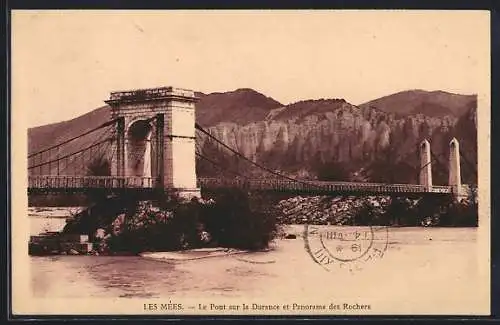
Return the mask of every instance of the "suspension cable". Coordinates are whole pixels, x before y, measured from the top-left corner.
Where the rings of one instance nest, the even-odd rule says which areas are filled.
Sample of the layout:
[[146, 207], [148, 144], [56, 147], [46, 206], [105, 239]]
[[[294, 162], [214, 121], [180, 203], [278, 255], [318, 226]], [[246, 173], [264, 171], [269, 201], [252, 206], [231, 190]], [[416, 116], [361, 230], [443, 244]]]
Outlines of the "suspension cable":
[[195, 152], [196, 156], [197, 156], [207, 161], [213, 165], [217, 167], [222, 171], [228, 171], [232, 173], [240, 176], [246, 179], [248, 179], [248, 177], [236, 171], [234, 171], [231, 169], [226, 168], [221, 166], [217, 163], [210, 159], [204, 156], [198, 152]]
[[34, 153], [28, 155], [28, 159], [34, 156], [66, 144], [79, 138], [94, 132], [102, 128], [106, 127], [115, 123], [118, 119], [115, 119], [104, 123], [99, 126], [88, 131], [84, 133], [66, 140], [62, 142], [47, 148]]
[[80, 153], [91, 148], [113, 139], [113, 137], [109, 137], [95, 144], [89, 146], [85, 148], [80, 150], [58, 158], [36, 165], [28, 167], [28, 170], [32, 169], [49, 164], [55, 162], [56, 162], [69, 157]]
[[[99, 139], [108, 135], [111, 129], [112, 128], [107, 128], [102, 134], [100, 138], [96, 137], [90, 146], [84, 149], [85, 150], [90, 150], [95, 146], [100, 145], [97, 143]], [[58, 170], [58, 174], [60, 174], [68, 169], [68, 167], [73, 166], [73, 163], [77, 160], [73, 159], [69, 163], [66, 159], [66, 163], [63, 169], [62, 170]], [[50, 167], [51, 162], [52, 161], [47, 161], [49, 162], [40, 163], [39, 165], [30, 167], [27, 169], [30, 169], [38, 167], [43, 166], [44, 163], [48, 163]], [[56, 161], [68, 158], [70, 157], [65, 156], [61, 157], [59, 156], [59, 152], [57, 152], [57, 158], [55, 158]], [[75, 155], [75, 156], [80, 152], [76, 152], [74, 153], [70, 155]], [[49, 169], [49, 174], [50, 172], [50, 168]]]
[[232, 152], [236, 155], [256, 166], [276, 176], [284, 178], [294, 182], [316, 186], [312, 183], [306, 182], [296, 179], [293, 178], [274, 171], [266, 167], [251, 160], [237, 151], [227, 145], [202, 128], [198, 123], [195, 123], [195, 128], [197, 129], [211, 138]]
[[[98, 143], [98, 138], [96, 138], [91, 146], [88, 147], [88, 150], [91, 150], [94, 146], [98, 146], [99, 148], [97, 149], [95, 154], [100, 153], [100, 152], [102, 148], [100, 145], [102, 143]], [[66, 164], [65, 168], [61, 171], [58, 173], [60, 174], [65, 171], [71, 166], [73, 166], [71, 163], [75, 162], [77, 160], [73, 159], [73, 161], [69, 164]], [[103, 136], [108, 134], [109, 133], [111, 129], [109, 127], [103, 134]], [[107, 142], [107, 145], [104, 147], [108, 149], [111, 144], [111, 142]], [[110, 139], [114, 139], [114, 134], [107, 138]], [[83, 170], [85, 167], [85, 161], [84, 163], [81, 167]], [[92, 157], [91, 155], [91, 159], [92, 161]], [[77, 168], [79, 167], [78, 165]]]

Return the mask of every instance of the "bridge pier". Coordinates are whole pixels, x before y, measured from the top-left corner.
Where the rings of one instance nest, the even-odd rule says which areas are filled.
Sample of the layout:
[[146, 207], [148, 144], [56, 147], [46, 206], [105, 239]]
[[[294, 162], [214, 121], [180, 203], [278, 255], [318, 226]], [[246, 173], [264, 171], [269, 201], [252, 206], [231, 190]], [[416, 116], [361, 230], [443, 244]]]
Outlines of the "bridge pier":
[[420, 163], [419, 180], [419, 184], [425, 186], [429, 191], [432, 186], [432, 174], [431, 153], [429, 140], [425, 139], [420, 144], [419, 149]]
[[[468, 196], [468, 191], [462, 186], [461, 179], [460, 156], [459, 142], [455, 137], [449, 142], [448, 185], [450, 186], [453, 197], [457, 200], [459, 200]], [[432, 181], [432, 169], [430, 144], [427, 139], [421, 142], [419, 147], [420, 161], [419, 184], [424, 185], [427, 190], [431, 190], [433, 186]]]
[[197, 99], [191, 90], [169, 87], [154, 88], [115, 92], [111, 92], [109, 100], [104, 101], [112, 107], [112, 117], [118, 120], [117, 127], [118, 139], [115, 143], [116, 158], [112, 162], [112, 176], [133, 176], [154, 179], [158, 187], [172, 191], [182, 198], [189, 199], [193, 197], [200, 197], [200, 190], [197, 186], [195, 160], [195, 103]]
[[451, 188], [454, 198], [458, 200], [467, 197], [467, 191], [465, 191], [462, 185], [461, 180], [460, 154], [459, 147], [459, 143], [457, 139], [453, 138], [449, 144], [449, 161], [448, 172], [449, 170], [448, 184]]

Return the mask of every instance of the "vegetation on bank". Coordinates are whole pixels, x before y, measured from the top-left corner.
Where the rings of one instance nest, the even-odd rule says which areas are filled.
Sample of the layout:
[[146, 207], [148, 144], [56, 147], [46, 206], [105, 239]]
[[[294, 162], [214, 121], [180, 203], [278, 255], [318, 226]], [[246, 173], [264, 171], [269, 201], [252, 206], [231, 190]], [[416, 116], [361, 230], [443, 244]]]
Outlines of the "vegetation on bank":
[[476, 205], [467, 200], [456, 202], [445, 198], [436, 200], [423, 198], [418, 199], [398, 198], [394, 198], [385, 206], [374, 206], [366, 201], [357, 211], [351, 220], [351, 224], [356, 225], [372, 225], [395, 226], [410, 226], [475, 227], [478, 225], [478, 211]]
[[295, 197], [281, 200], [277, 205], [276, 200], [264, 195], [239, 191], [224, 191], [210, 194], [211, 199], [194, 199], [190, 201], [183, 201], [176, 197], [164, 198], [160, 207], [153, 207], [149, 202], [130, 195], [124, 195], [116, 197], [102, 197], [93, 205], [69, 219], [62, 233], [48, 234], [33, 246], [30, 242], [30, 253], [37, 255], [52, 254], [78, 254], [75, 250], [78, 245], [61, 245], [65, 238], [78, 238], [82, 235], [88, 235], [88, 241], [94, 243], [94, 251], [90, 254], [135, 254], [146, 251], [171, 251], [200, 248], [217, 247], [251, 250], [261, 250], [267, 248], [275, 237], [285, 235], [281, 231], [281, 224], [325, 224], [355, 226], [381, 225], [386, 226], [458, 226], [463, 227], [478, 226], [478, 217], [476, 201], [467, 199], [457, 203], [448, 197], [386, 197], [376, 196], [354, 197]]
[[219, 247], [249, 250], [259, 250], [267, 248], [278, 233], [277, 211], [273, 209], [264, 209], [258, 203], [258, 199], [240, 191], [225, 191], [219, 193], [209, 200], [195, 199], [188, 201], [183, 201], [176, 197], [165, 198], [160, 208], [154, 208], [148, 202], [140, 201], [131, 197], [111, 198], [104, 199], [99, 203], [69, 221], [64, 230], [65, 233], [89, 233], [93, 242], [99, 243], [99, 253], [137, 253], [145, 251], [168, 251], [212, 247]]

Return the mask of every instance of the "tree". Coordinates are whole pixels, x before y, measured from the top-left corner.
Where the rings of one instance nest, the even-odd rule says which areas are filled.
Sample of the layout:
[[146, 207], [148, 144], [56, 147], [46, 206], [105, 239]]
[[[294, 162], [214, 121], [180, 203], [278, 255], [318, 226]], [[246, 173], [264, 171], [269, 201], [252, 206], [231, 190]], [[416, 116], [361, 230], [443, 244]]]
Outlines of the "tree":
[[266, 248], [277, 232], [277, 224], [278, 214], [277, 210], [267, 209], [261, 197], [254, 197], [242, 191], [221, 191], [215, 197], [215, 203], [210, 205], [205, 205], [200, 215], [200, 221], [204, 224], [205, 228], [217, 242], [219, 246], [243, 249], [256, 250]]
[[90, 162], [90, 163], [87, 167], [87, 176], [111, 176], [111, 166], [109, 160], [102, 154]]

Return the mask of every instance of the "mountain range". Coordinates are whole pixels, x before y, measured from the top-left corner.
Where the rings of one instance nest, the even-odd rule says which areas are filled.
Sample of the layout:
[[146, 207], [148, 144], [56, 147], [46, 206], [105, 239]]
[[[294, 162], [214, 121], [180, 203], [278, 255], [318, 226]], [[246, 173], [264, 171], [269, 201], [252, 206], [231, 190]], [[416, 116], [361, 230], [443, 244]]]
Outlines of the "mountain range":
[[[477, 96], [454, 94], [440, 91], [409, 90], [378, 98], [357, 106], [340, 98], [305, 100], [285, 105], [252, 89], [245, 88], [232, 91], [206, 94], [197, 92], [199, 99], [196, 108], [196, 121], [218, 139], [258, 164], [291, 177], [311, 179], [390, 182], [395, 183], [415, 183], [418, 177], [419, 165], [416, 146], [424, 139], [429, 139], [434, 157], [433, 166], [434, 183], [447, 184], [448, 143], [455, 136], [459, 141], [462, 154], [462, 181], [476, 184], [477, 172]], [[28, 129], [28, 152], [34, 152], [87, 131], [110, 119], [110, 107], [104, 106], [71, 120]], [[200, 153], [211, 160], [199, 159], [197, 163], [197, 173], [201, 176], [214, 176], [233, 177], [238, 174], [266, 177], [271, 175], [249, 162], [237, 159], [226, 149], [204, 135], [197, 133], [197, 147]], [[106, 135], [97, 131], [91, 139], [80, 139], [71, 143], [59, 155], [77, 150]], [[83, 169], [71, 171], [80, 174]]]

